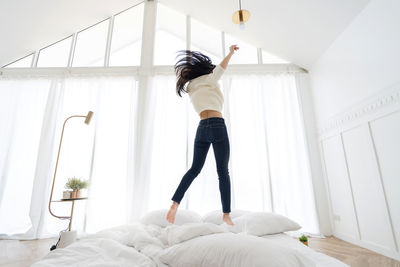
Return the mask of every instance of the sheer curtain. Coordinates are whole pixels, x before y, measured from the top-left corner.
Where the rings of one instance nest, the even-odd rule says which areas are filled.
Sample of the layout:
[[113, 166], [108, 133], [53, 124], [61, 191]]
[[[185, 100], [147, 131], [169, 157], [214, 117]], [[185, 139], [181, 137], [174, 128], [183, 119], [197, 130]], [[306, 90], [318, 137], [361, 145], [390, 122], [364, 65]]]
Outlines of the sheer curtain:
[[226, 104], [226, 114], [229, 121], [229, 132], [231, 137], [232, 149], [231, 165], [234, 187], [235, 202], [236, 208], [254, 210], [273, 211], [287, 216], [300, 223], [303, 227], [302, 231], [306, 231], [310, 233], [319, 233], [319, 229], [316, 211], [306, 142], [302, 122], [302, 114], [300, 109], [298, 91], [295, 74], [285, 73], [277, 73], [273, 74], [257, 74], [233, 75], [225, 79], [224, 93], [227, 97]]
[[[255, 211], [273, 211], [287, 216], [299, 222], [303, 227], [302, 231], [319, 234], [319, 229], [315, 207], [314, 196], [302, 120], [294, 74], [286, 73], [275, 74], [240, 74], [224, 75], [222, 86], [225, 101], [223, 113], [227, 125], [231, 148], [229, 167], [231, 179], [232, 201], [232, 209], [243, 209]], [[161, 75], [153, 78], [152, 94], [154, 109], [152, 130], [151, 160], [147, 163], [147, 174], [150, 186], [147, 204], [147, 210], [168, 208], [171, 202], [171, 198], [182, 177], [191, 166], [195, 134], [199, 119], [192, 106], [186, 93], [182, 99], [174, 93], [175, 76]], [[217, 171], [213, 151], [211, 146], [205, 163], [201, 172], [191, 185], [181, 203], [181, 207], [197, 211], [202, 214], [212, 210], [221, 210]]]
[[[62, 125], [65, 118], [75, 114], [86, 115], [89, 109], [95, 112], [91, 125], [84, 124], [82, 118], [75, 118], [68, 121], [64, 136], [53, 199], [61, 198], [67, 178], [74, 176], [89, 180], [88, 200], [76, 202], [72, 228], [81, 232], [95, 232], [102, 229], [138, 220], [145, 213], [151, 210], [168, 208], [173, 194], [182, 177], [192, 164], [194, 140], [199, 118], [186, 94], [181, 98], [175, 93], [175, 75], [158, 75], [139, 78], [140, 88], [134, 76], [60, 76], [47, 78], [17, 77], [0, 80], [0, 237], [26, 239], [56, 236], [68, 226], [68, 222], [54, 218], [49, 214], [48, 203]], [[226, 73], [221, 83], [225, 100], [223, 114], [226, 121], [231, 148], [229, 166], [231, 181], [232, 209], [245, 209], [255, 211], [273, 211], [287, 216], [302, 224], [302, 232], [319, 233], [301, 113], [294, 74], [286, 73], [230, 74]], [[204, 167], [183, 198], [180, 208], [193, 210], [202, 214], [212, 210], [221, 210], [217, 171], [213, 150], [211, 145]], [[53, 203], [52, 208], [57, 215], [69, 215], [70, 203]]]
[[40, 143], [42, 124], [36, 121], [43, 121], [46, 108], [46, 102], [53, 84], [48, 80], [22, 79], [24, 80], [4, 80], [0, 81], [0, 192], [0, 234], [12, 235], [28, 231], [32, 226], [30, 214], [30, 209], [33, 185], [35, 181], [35, 175], [37, 163], [37, 157], [40, 149], [38, 144]]
[[[67, 228], [69, 222], [52, 217], [48, 210], [48, 204], [58, 147], [63, 121], [71, 115], [86, 115], [89, 110], [95, 111], [92, 122], [89, 126], [83, 123], [84, 118], [74, 118], [68, 121], [65, 130], [54, 190], [53, 200], [61, 199], [66, 179], [74, 176], [90, 180], [87, 201], [76, 201], [72, 228], [81, 231], [93, 232], [126, 221], [127, 207], [127, 196], [131, 194], [127, 185], [132, 173], [134, 128], [134, 108], [136, 104], [136, 81], [134, 77], [70, 77], [30, 78], [17, 77], [0, 80], [0, 107], [1, 111], [0, 128], [0, 171], [0, 237], [7, 238], [29, 239], [55, 236], [60, 231]], [[56, 202], [52, 204], [52, 211], [59, 216], [69, 215], [71, 202], [63, 203]]]

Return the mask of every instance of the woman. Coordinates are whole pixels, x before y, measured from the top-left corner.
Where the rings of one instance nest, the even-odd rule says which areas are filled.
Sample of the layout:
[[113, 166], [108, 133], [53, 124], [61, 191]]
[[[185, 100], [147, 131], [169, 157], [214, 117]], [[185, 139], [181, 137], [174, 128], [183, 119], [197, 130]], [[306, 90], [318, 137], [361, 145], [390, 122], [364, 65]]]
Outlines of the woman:
[[[191, 183], [199, 174], [204, 164], [210, 145], [212, 144], [216, 161], [223, 215], [223, 221], [229, 225], [233, 225], [230, 215], [230, 178], [228, 170], [229, 153], [230, 151], [229, 140], [224, 119], [221, 112], [224, 99], [219, 87], [218, 81], [224, 72], [232, 55], [240, 48], [236, 44], [229, 47], [230, 53], [224, 58], [220, 64], [216, 66], [211, 62], [210, 58], [197, 51], [184, 50], [177, 56], [182, 56], [175, 65], [175, 71], [177, 76], [176, 91], [180, 97], [182, 91], [187, 92], [196, 111], [200, 116], [200, 121], [197, 130], [194, 145], [194, 155], [192, 165], [183, 177], [175, 193], [171, 199], [173, 202], [167, 215], [167, 221], [174, 223], [176, 213], [180, 202]], [[187, 86], [185, 91], [184, 86], [189, 82]]]

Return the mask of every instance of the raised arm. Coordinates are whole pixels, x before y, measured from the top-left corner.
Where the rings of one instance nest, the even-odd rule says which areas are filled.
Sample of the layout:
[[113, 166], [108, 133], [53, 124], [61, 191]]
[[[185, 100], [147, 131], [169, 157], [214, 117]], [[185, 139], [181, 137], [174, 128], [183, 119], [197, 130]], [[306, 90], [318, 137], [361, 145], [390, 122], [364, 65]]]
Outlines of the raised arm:
[[240, 48], [236, 45], [231, 45], [229, 48], [230, 51], [228, 55], [221, 61], [220, 65], [225, 69], [226, 69], [228, 64], [231, 57], [235, 52], [235, 50], [237, 50]]

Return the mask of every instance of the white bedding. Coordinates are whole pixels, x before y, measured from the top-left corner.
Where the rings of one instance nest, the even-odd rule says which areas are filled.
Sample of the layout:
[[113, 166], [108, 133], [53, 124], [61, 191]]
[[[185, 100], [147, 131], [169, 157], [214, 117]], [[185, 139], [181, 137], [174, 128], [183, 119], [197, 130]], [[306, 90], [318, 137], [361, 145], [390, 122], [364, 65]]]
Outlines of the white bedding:
[[60, 267], [75, 266], [96, 267], [100, 266], [104, 267], [111, 266], [109, 267], [116, 266], [124, 267], [133, 266], [143, 267], [158, 266], [152, 260], [135, 249], [122, 244], [111, 239], [103, 238], [94, 238], [92, 239], [81, 240], [61, 249], [57, 249], [52, 251], [41, 260], [30, 266], [35, 267], [52, 267], [56, 266]]
[[168, 248], [160, 258], [162, 262], [174, 267], [200, 266], [204, 267], [215, 266], [226, 266], [232, 267], [236, 266], [269, 267], [312, 267], [316, 266], [312, 260], [297, 251], [287, 247], [275, 244], [275, 242], [264, 240], [258, 237], [249, 235], [229, 233], [224, 233], [212, 234], [198, 237]]
[[300, 242], [285, 234], [278, 234], [259, 237], [249, 235], [242, 233], [237, 234], [229, 232], [222, 226], [202, 222], [200, 223], [188, 223], [180, 226], [172, 225], [165, 227], [137, 223], [105, 229], [95, 234], [89, 235], [72, 244], [65, 248], [59, 248], [51, 252], [39, 261], [32, 265], [33, 267], [62, 266], [186, 266], [194, 267], [199, 266], [211, 267], [216, 266], [263, 266], [286, 267], [303, 266], [310, 267], [314, 266], [339, 267], [349, 266], [324, 254], [318, 253], [300, 243]]

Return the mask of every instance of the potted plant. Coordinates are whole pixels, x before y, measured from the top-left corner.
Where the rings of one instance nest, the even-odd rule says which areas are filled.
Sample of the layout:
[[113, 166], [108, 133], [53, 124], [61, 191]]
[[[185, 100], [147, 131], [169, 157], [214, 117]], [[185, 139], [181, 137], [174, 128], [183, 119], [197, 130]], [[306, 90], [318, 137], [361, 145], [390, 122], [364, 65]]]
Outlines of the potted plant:
[[80, 198], [81, 196], [81, 189], [83, 189], [87, 188], [88, 184], [88, 181], [86, 180], [82, 180], [75, 177], [71, 178], [69, 178], [67, 183], [65, 184], [65, 188], [74, 190], [70, 193], [70, 198]]
[[303, 234], [303, 235], [299, 237], [299, 241], [306, 245], [307, 247], [308, 245], [308, 237]]

